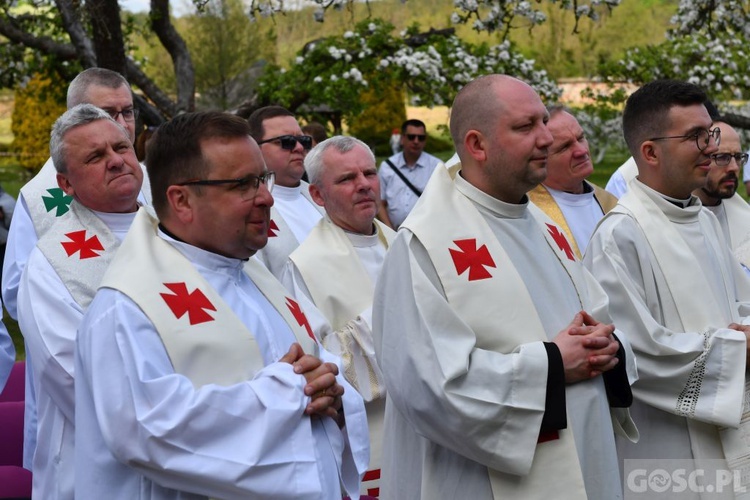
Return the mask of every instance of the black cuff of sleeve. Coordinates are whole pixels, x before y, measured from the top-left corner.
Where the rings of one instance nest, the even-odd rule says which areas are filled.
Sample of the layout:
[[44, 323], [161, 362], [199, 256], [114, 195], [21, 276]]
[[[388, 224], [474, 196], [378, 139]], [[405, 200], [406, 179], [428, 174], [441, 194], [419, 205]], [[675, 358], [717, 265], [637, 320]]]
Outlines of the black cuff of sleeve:
[[[603, 378], [607, 396], [610, 407], [621, 408], [631, 407], [633, 399], [631, 387], [627, 377], [626, 362], [626, 354], [621, 342], [616, 356], [620, 362], [613, 369], [603, 373]], [[615, 338], [619, 342], [616, 335], [612, 334]]]
[[548, 358], [548, 371], [545, 404], [545, 410], [540, 430], [542, 432], [563, 429], [567, 427], [566, 403], [565, 388], [565, 375], [563, 362], [561, 354], [557, 345], [551, 342], [545, 342], [544, 346], [546, 350]]

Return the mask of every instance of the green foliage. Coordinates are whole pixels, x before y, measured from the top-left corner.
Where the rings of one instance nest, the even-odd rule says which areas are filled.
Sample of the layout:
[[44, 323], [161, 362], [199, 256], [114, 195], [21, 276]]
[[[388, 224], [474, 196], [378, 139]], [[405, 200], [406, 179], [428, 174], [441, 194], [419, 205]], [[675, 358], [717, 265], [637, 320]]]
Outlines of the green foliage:
[[377, 93], [371, 89], [366, 90], [362, 95], [364, 110], [360, 115], [352, 118], [349, 127], [349, 134], [354, 136], [369, 144], [374, 150], [376, 155], [388, 155], [391, 151], [389, 141], [393, 129], [400, 129], [401, 124], [406, 120], [405, 95], [402, 90], [397, 87], [388, 87]]
[[51, 127], [54, 122], [66, 109], [65, 103], [67, 83], [43, 74], [36, 74], [23, 86], [18, 88], [15, 95], [15, 103], [12, 118], [12, 131], [14, 135], [13, 149], [19, 156], [19, 164], [26, 169], [36, 171], [40, 169], [49, 156], [49, 140]]

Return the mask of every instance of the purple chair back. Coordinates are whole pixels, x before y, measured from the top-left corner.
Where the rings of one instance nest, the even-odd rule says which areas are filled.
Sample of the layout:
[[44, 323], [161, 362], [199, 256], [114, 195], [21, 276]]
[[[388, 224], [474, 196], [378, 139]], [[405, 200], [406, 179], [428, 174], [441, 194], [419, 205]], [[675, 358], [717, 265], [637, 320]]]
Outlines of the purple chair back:
[[[32, 473], [22, 467], [23, 453], [24, 401], [19, 401], [12, 401], [0, 402], [0, 499], [18, 499], [31, 497]], [[21, 378], [23, 378], [23, 366], [21, 369]]]
[[16, 361], [7, 380], [5, 387], [0, 395], [0, 403], [4, 402], [19, 401], [24, 401], [25, 397], [25, 361]]

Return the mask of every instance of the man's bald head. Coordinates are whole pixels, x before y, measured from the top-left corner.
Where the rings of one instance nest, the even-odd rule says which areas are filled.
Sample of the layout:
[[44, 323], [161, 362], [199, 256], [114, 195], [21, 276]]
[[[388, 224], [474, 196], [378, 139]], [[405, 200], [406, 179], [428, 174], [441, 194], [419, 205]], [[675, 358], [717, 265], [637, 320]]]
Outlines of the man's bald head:
[[464, 140], [468, 131], [473, 129], [478, 130], [486, 135], [490, 134], [495, 124], [497, 117], [502, 112], [504, 104], [501, 98], [487, 98], [495, 94], [496, 89], [501, 87], [506, 80], [516, 80], [505, 75], [485, 75], [470, 82], [459, 91], [455, 98], [451, 109], [450, 124], [450, 131], [457, 153], [463, 162], [465, 158]]

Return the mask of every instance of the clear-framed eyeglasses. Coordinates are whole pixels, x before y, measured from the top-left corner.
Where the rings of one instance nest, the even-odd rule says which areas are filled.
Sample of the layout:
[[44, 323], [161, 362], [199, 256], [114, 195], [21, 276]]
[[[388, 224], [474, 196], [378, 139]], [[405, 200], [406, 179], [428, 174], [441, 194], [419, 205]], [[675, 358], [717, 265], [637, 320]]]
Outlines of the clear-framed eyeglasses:
[[721, 140], [721, 130], [717, 127], [712, 130], [710, 129], [699, 129], [690, 134], [675, 136], [668, 136], [651, 138], [647, 140], [654, 141], [672, 139], [694, 139], [697, 147], [702, 152], [707, 148], [710, 142], [711, 138], [713, 138], [715, 145], [719, 147]]

